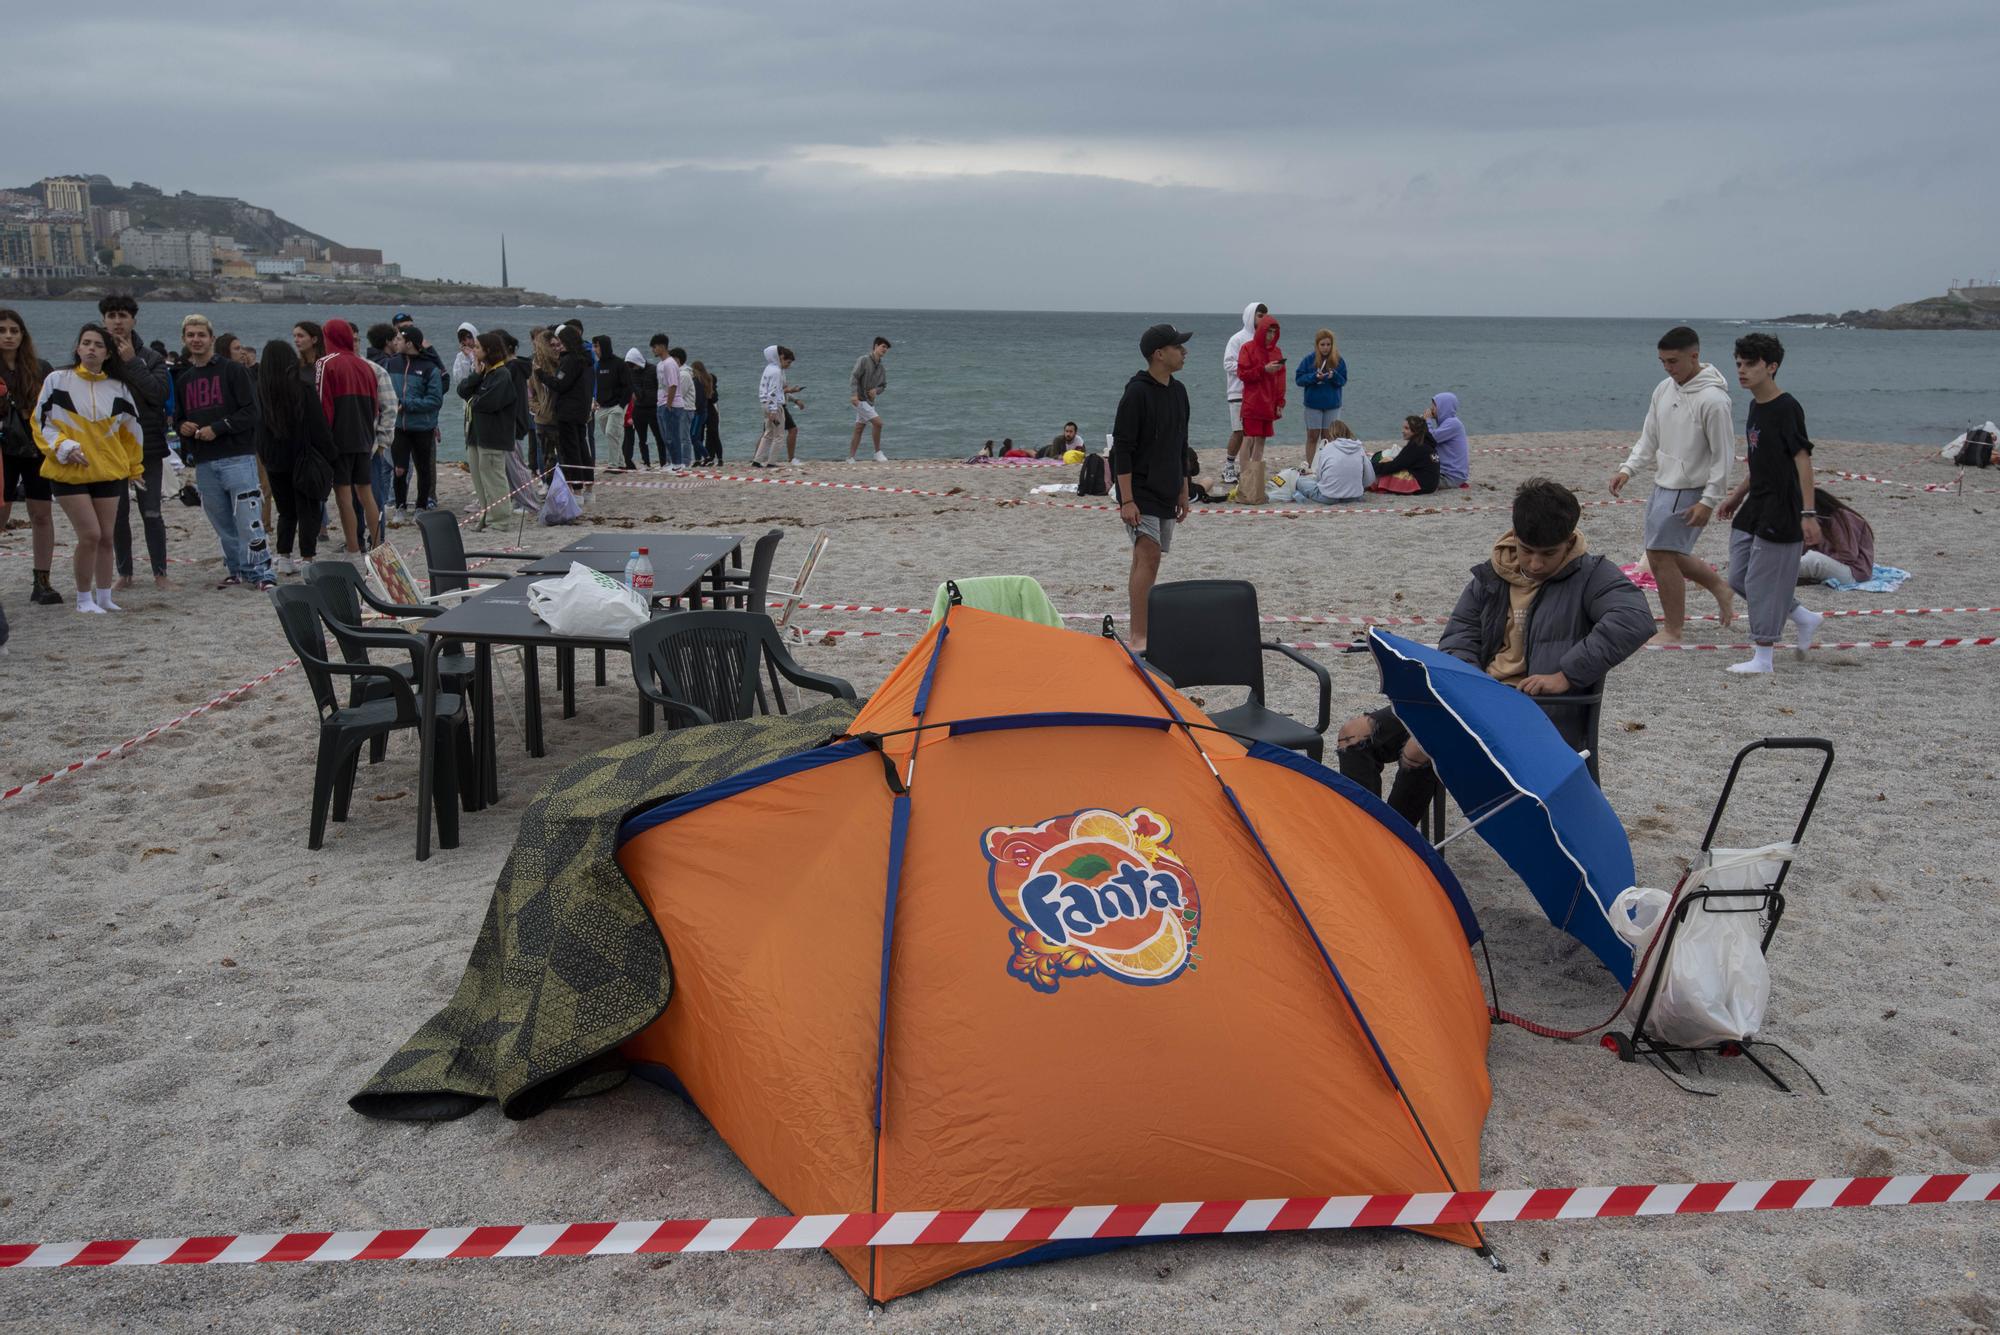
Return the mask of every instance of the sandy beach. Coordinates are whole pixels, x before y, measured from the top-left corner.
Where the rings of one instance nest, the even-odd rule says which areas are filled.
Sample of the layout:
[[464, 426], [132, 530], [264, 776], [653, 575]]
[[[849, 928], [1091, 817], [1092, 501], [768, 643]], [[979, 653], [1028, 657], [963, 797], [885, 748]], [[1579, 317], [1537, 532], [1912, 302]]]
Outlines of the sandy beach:
[[[634, 733], [633, 684], [616, 655], [605, 687], [584, 686], [571, 721], [548, 698], [546, 758], [525, 754], [518, 713], [500, 718], [500, 804], [464, 817], [461, 847], [413, 861], [416, 748], [407, 733], [358, 778], [352, 816], [316, 854], [305, 847], [316, 722], [296, 669], [101, 764], [2, 804], [0, 1039], [8, 1067], [0, 1149], [0, 1241], [779, 1213], [779, 1208], [690, 1107], [638, 1082], [518, 1124], [491, 1110], [434, 1126], [367, 1121], [345, 1101], [452, 990], [527, 801], [564, 764]], [[1788, 888], [1766, 1028], [1825, 1082], [1825, 1097], [1782, 1095], [1738, 1062], [1709, 1067], [1698, 1098], [1596, 1046], [1495, 1029], [1481, 1186], [1497, 1188], [1994, 1170], [2000, 1161], [1995, 803], [1994, 648], [1866, 649], [1781, 656], [1775, 678], [1737, 679], [1722, 671], [1741, 652], [1642, 652], [1611, 676], [1601, 742], [1605, 792], [1629, 828], [1641, 883], [1670, 888], [1694, 851], [1734, 751], [1763, 735], [1824, 735], [1840, 756]], [[2000, 1231], [1991, 1205], [1516, 1225], [1492, 1230], [1504, 1275], [1463, 1249], [1411, 1234], [1366, 1232], [1175, 1242], [953, 1280], [877, 1310], [822, 1253], [39, 1272], [0, 1275], [0, 1325], [8, 1329], [940, 1329], [1303, 1328], [1986, 1330], [2000, 1324]], [[719, 480], [686, 490], [600, 486], [590, 524], [788, 533], [776, 569], [787, 580], [816, 530], [832, 537], [808, 601], [924, 608], [952, 574], [1030, 573], [1065, 613], [1123, 612], [1128, 546], [1112, 515], [1033, 503], [1029, 489], [1075, 472], [924, 462], [824, 464], [771, 475], [957, 494], [919, 495]], [[117, 744], [281, 665], [289, 656], [264, 596], [212, 589], [221, 567], [201, 512], [170, 505], [173, 591], [134, 587], [111, 618], [29, 605], [26, 516], [0, 538], [0, 588], [14, 631], [0, 675], [0, 789]], [[1162, 578], [1248, 577], [1268, 614], [1441, 617], [1500, 531], [1515, 483], [1544, 473], [1599, 501], [1629, 433], [1476, 437], [1472, 490], [1383, 513], [1194, 517], [1164, 562]], [[1949, 494], [1868, 482], [1822, 481], [1873, 521], [1879, 561], [1914, 572], [1895, 594], [1802, 590], [1819, 611], [2000, 606], [2000, 479], [1989, 471]], [[1485, 926], [1505, 1007], [1566, 1028], [1596, 1023], [1619, 990], [1484, 847], [1467, 838], [1449, 856]], [[804, 611], [807, 628], [899, 634], [808, 638], [798, 657], [869, 692], [927, 623], [907, 614]], [[2000, 613], [1829, 618], [1822, 641], [1993, 635]], [[1823, 440], [1815, 465], [1922, 484], [1951, 478], [1934, 451]], [[1778, 781], [1738, 801], [1739, 843], [1787, 834], [1804, 795], [1801, 769], [1772, 767]], [[1640, 560], [1639, 506], [1586, 508], [1591, 550]], [[1328, 652], [1336, 717], [1379, 703], [1369, 659]], [[1270, 659], [1273, 703], [1310, 715], [1306, 674]], [[1348, 640], [1353, 626], [1274, 626], [1284, 640]], [[1742, 643], [1745, 631], [1694, 621], [1689, 641]], [[470, 480], [443, 469], [445, 503], [465, 505]], [[570, 535], [530, 528], [521, 544], [551, 551]], [[1723, 561], [1720, 532], [1697, 553]]]

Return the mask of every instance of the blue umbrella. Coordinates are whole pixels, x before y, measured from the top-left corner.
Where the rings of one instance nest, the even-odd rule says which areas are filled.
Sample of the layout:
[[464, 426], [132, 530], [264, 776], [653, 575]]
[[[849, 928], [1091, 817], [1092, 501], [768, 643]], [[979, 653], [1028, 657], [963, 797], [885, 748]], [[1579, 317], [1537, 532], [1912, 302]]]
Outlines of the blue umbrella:
[[1432, 759], [1438, 777], [1483, 838], [1525, 882], [1552, 923], [1585, 944], [1626, 987], [1632, 985], [1633, 953], [1611, 925], [1610, 904], [1636, 880], [1632, 856], [1624, 827], [1588, 771], [1585, 759], [1568, 745], [1533, 698], [1440, 651], [1373, 628], [1368, 639], [1380, 670], [1383, 689], [1399, 718]]

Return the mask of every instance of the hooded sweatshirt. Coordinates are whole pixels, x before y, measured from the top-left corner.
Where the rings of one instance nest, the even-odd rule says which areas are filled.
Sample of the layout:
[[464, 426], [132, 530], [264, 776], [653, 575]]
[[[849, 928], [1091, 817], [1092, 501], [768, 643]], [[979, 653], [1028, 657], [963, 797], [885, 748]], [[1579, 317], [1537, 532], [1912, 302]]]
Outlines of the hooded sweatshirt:
[[[175, 416], [172, 431], [185, 457], [197, 464], [254, 453], [258, 412], [254, 386], [246, 369], [229, 357], [213, 356], [201, 367], [185, 361], [173, 373]], [[178, 434], [181, 421], [212, 430], [215, 438], [206, 441]]]
[[783, 373], [778, 360], [778, 345], [769, 345], [762, 352], [766, 364], [760, 376], [758, 392], [759, 401], [767, 413], [778, 414], [783, 412]]
[[1259, 302], [1252, 302], [1244, 308], [1241, 329], [1226, 342], [1223, 357], [1227, 401], [1238, 402], [1243, 398], [1244, 387], [1238, 373], [1238, 358], [1241, 348], [1254, 334]]
[[[46, 374], [30, 421], [34, 440], [44, 456], [40, 476], [54, 483], [120, 482], [140, 476], [143, 470], [142, 434], [130, 389], [121, 381], [77, 366]], [[63, 444], [73, 441], [81, 448], [82, 457], [71, 463], [60, 462], [57, 455]]]
[[1130, 474], [1133, 495], [1116, 497], [1117, 501], [1133, 500], [1143, 516], [1172, 519], [1185, 488], [1190, 406], [1185, 386], [1175, 378], [1162, 385], [1144, 368], [1128, 379], [1115, 415], [1110, 460], [1113, 488], [1118, 491], [1118, 478]]
[[1433, 397], [1435, 419], [1431, 427], [1431, 434], [1436, 446], [1440, 473], [1447, 485], [1460, 486], [1469, 483], [1469, 443], [1463, 423], [1457, 419], [1458, 399], [1454, 393], [1442, 392]]
[[[1490, 562], [1492, 570], [1507, 585], [1508, 609], [1502, 640], [1497, 651], [1485, 666], [1488, 675], [1504, 683], [1511, 684], [1529, 675], [1526, 627], [1529, 611], [1547, 576], [1536, 578], [1525, 573], [1520, 567], [1518, 541], [1511, 530], [1494, 545]], [[1569, 546], [1551, 573], [1562, 571], [1587, 552], [1586, 542], [1580, 531], [1571, 535]]]
[[1731, 400], [1726, 379], [1714, 366], [1703, 363], [1686, 385], [1677, 384], [1671, 377], [1664, 378], [1654, 390], [1640, 436], [1619, 471], [1629, 476], [1652, 462], [1657, 486], [1671, 490], [1701, 488], [1701, 503], [1713, 509], [1724, 499], [1734, 443]]
[[[1281, 416], [1285, 401], [1287, 379], [1283, 367], [1284, 356], [1278, 342], [1281, 327], [1275, 317], [1268, 315], [1257, 318], [1254, 337], [1243, 344], [1238, 353], [1237, 375], [1242, 385], [1242, 414], [1243, 430], [1246, 437], [1270, 437], [1273, 433], [1275, 420]], [[1279, 363], [1279, 371], [1266, 372], [1265, 365]]]
[[[476, 358], [461, 347], [455, 355], [450, 375], [450, 385], [456, 386], [473, 373], [477, 363]], [[461, 335], [470, 333], [476, 341], [479, 330], [470, 322], [462, 322], [457, 327], [456, 333]]]
[[552, 415], [554, 422], [574, 425], [589, 421], [592, 405], [593, 368], [589, 353], [584, 349], [581, 337], [571, 326], [563, 326], [557, 335], [560, 352], [554, 374], [537, 369], [536, 380], [550, 393]]
[[381, 365], [390, 378], [399, 406], [396, 428], [403, 431], [424, 432], [435, 430], [445, 391], [445, 373], [428, 348], [414, 354], [393, 354]]
[[1318, 447], [1313, 462], [1314, 479], [1323, 499], [1330, 501], [1345, 501], [1359, 499], [1376, 478], [1369, 454], [1360, 441], [1350, 437], [1324, 439]]
[[1295, 371], [1294, 381], [1302, 390], [1302, 400], [1306, 408], [1319, 411], [1336, 411], [1341, 407], [1344, 387], [1348, 380], [1348, 367], [1343, 356], [1336, 355], [1332, 366], [1322, 369], [1315, 346], [1313, 354], [1303, 358]]
[[319, 360], [316, 368], [321, 405], [339, 454], [370, 454], [374, 448], [380, 399], [377, 376], [380, 369], [356, 355], [353, 329], [345, 320], [336, 318], [325, 323], [323, 335], [327, 355]]

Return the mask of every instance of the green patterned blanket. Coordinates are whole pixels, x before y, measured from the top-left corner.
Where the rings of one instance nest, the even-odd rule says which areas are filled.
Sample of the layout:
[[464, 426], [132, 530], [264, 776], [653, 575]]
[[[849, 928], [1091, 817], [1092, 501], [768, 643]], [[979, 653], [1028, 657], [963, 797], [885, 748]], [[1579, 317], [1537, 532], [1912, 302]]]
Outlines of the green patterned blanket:
[[531, 1117], [560, 1099], [602, 1092], [625, 1078], [618, 1045], [662, 1014], [671, 993], [670, 971], [658, 928], [614, 858], [621, 820], [639, 806], [699, 789], [751, 768], [819, 745], [843, 732], [858, 706], [831, 699], [796, 713], [662, 733], [600, 751], [566, 768], [537, 795], [525, 814], [454, 997], [389, 1059], [349, 1105], [367, 1116], [405, 1120], [440, 1120], [464, 1116], [492, 1098], [510, 1119]]

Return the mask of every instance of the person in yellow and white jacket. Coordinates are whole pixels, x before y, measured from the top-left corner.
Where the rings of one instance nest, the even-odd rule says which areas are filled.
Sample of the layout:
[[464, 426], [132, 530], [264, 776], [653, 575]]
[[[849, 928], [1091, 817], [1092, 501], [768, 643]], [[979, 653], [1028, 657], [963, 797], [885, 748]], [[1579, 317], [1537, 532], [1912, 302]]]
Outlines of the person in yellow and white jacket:
[[110, 335], [100, 324], [84, 324], [76, 339], [74, 365], [45, 377], [31, 421], [36, 443], [45, 457], [40, 471], [75, 532], [73, 567], [77, 587], [76, 608], [80, 613], [99, 614], [120, 610], [110, 597], [115, 575], [112, 538], [121, 494], [143, 471], [143, 442], [133, 394], [120, 377], [121, 370]]

